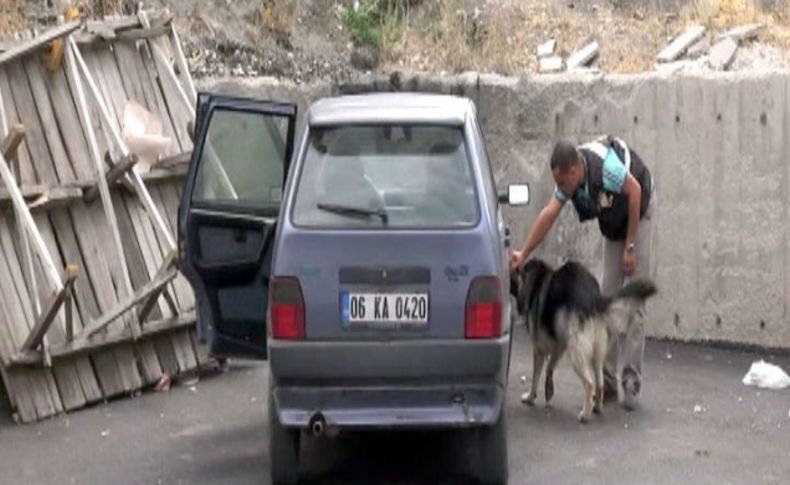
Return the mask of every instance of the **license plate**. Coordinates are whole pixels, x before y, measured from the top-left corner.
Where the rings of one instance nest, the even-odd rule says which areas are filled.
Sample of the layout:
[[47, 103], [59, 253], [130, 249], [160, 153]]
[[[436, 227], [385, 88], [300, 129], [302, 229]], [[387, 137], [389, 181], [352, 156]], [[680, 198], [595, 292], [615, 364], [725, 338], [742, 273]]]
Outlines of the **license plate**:
[[341, 292], [341, 307], [342, 319], [344, 323], [397, 323], [426, 324], [428, 320], [429, 297], [427, 293], [373, 293]]

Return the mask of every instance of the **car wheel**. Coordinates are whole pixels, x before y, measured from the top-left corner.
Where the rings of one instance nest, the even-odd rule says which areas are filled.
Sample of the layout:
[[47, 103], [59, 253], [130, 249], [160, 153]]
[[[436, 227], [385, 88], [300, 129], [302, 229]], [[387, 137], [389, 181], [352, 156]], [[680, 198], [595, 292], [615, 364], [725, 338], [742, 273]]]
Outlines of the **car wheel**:
[[272, 484], [293, 484], [298, 482], [299, 463], [300, 433], [299, 429], [290, 429], [280, 425], [274, 405], [273, 392], [270, 391], [268, 401], [269, 447], [269, 457]]
[[505, 410], [503, 406], [500, 412], [499, 420], [491, 426], [486, 426], [479, 429], [478, 432], [479, 467], [478, 474], [479, 481], [484, 484], [506, 484], [508, 479], [507, 439]]

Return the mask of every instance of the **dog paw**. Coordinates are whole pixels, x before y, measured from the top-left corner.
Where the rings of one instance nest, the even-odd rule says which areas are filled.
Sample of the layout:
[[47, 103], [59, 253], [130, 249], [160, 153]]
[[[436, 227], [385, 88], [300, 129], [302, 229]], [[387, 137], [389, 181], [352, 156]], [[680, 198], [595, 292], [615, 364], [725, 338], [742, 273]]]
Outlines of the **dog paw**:
[[586, 415], [584, 411], [581, 411], [578, 416], [578, 419], [581, 424], [587, 424], [589, 419], [589, 416]]
[[529, 392], [521, 394], [521, 402], [525, 404], [532, 405], [533, 405], [535, 400], [537, 396], [537, 394], [533, 394]]

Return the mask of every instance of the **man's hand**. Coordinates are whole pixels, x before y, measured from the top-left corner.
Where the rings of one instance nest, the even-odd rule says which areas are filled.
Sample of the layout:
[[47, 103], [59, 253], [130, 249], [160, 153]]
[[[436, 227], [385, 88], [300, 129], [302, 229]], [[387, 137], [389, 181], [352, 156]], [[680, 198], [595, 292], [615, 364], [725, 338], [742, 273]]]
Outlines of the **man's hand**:
[[511, 253], [510, 260], [510, 266], [511, 270], [515, 269], [519, 267], [520, 267], [523, 262], [523, 253], [520, 251], [514, 251]]
[[634, 274], [636, 267], [636, 258], [635, 253], [632, 249], [630, 252], [627, 248], [623, 253], [623, 272], [626, 276], [630, 276]]

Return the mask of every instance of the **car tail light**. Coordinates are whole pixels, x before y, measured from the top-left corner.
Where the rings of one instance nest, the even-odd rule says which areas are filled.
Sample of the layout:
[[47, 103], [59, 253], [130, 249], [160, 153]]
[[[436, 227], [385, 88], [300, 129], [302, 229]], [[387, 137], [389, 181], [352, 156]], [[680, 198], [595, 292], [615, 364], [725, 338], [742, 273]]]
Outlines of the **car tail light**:
[[275, 277], [270, 280], [269, 297], [269, 305], [272, 337], [276, 339], [305, 339], [305, 307], [301, 289], [298, 279], [294, 277]]
[[479, 277], [472, 280], [470, 285], [466, 303], [465, 326], [465, 338], [470, 339], [496, 338], [502, 335], [502, 306], [501, 283], [499, 278], [495, 276]]

